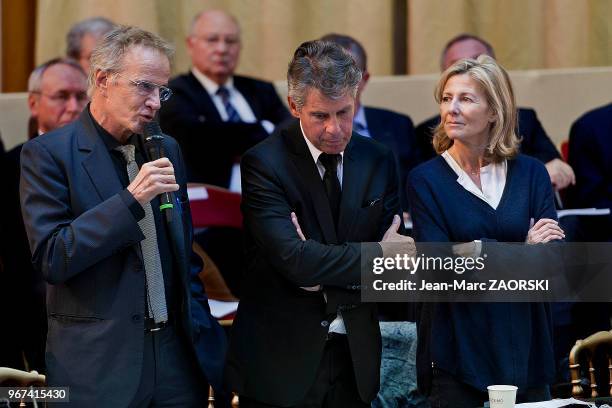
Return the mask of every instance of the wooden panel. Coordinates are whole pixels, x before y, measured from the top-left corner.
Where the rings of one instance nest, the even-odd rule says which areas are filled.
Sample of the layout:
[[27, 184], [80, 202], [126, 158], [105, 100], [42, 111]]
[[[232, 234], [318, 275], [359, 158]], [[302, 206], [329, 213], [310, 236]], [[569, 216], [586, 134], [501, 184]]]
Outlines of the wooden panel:
[[34, 66], [34, 62], [36, 11], [36, 0], [2, 0], [1, 8], [2, 50], [2, 87], [1, 92], [19, 92], [27, 90], [27, 79]]

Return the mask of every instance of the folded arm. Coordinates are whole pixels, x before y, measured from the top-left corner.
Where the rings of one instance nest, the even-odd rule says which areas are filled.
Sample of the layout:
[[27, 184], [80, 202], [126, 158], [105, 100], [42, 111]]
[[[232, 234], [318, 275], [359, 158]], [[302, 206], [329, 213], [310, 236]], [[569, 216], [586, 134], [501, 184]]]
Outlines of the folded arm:
[[246, 230], [254, 239], [256, 244], [264, 253], [269, 262], [287, 279], [300, 287], [308, 287], [317, 285], [345, 287], [360, 282], [362, 250], [368, 256], [381, 256], [382, 252], [377, 242], [358, 243], [354, 242], [331, 245], [321, 243], [311, 239], [302, 240], [296, 231], [290, 215], [293, 210], [284, 193], [282, 184], [271, 167], [265, 161], [254, 154], [248, 154], [243, 159], [241, 166], [242, 175], [243, 201], [242, 206]]

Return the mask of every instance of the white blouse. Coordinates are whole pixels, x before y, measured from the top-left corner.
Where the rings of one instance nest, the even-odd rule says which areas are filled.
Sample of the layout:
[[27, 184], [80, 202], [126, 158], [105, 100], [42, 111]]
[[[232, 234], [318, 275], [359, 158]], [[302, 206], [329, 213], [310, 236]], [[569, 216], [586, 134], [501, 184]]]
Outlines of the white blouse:
[[457, 182], [468, 191], [487, 203], [495, 210], [499, 204], [505, 187], [507, 172], [507, 160], [501, 162], [488, 164], [480, 169], [480, 179], [482, 190], [476, 185], [470, 177], [454, 159], [447, 150], [441, 155], [446, 161], [455, 173], [458, 175]]

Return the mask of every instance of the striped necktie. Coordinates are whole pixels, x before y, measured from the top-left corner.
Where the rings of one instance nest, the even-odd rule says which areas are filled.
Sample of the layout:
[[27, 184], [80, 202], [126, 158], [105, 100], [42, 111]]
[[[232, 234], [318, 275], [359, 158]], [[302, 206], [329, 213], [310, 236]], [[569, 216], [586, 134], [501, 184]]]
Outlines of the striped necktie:
[[225, 109], [228, 117], [227, 122], [236, 123], [242, 121], [238, 113], [232, 104], [231, 105], [229, 91], [226, 87], [222, 86], [218, 88], [216, 93], [221, 99]]
[[[155, 221], [151, 204], [147, 203], [144, 207], [145, 213], [145, 217], [137, 223], [145, 236], [144, 240], [140, 242], [141, 249], [144, 262], [147, 292], [147, 301], [149, 316], [153, 318], [156, 323], [164, 322], [168, 320], [168, 316], [163, 275], [156, 233]], [[139, 171], [138, 166], [135, 160], [135, 149], [134, 145], [124, 145], [116, 148], [123, 156], [127, 163], [127, 171], [130, 182], [134, 180]]]

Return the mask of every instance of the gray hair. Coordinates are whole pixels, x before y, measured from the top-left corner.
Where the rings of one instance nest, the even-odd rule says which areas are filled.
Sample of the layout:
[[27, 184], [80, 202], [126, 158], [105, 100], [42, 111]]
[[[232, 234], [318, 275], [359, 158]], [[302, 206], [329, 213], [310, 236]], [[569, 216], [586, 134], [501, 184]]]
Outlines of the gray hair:
[[95, 75], [97, 71], [119, 73], [123, 68], [123, 59], [126, 53], [132, 48], [136, 46], [140, 46], [156, 50], [167, 57], [170, 61], [174, 53], [174, 49], [172, 45], [162, 38], [157, 35], [134, 26], [118, 26], [105, 35], [101, 42], [95, 48], [92, 53], [90, 62], [89, 83], [89, 90], [90, 96], [93, 91], [95, 84]]
[[295, 52], [293, 58], [289, 64], [287, 75], [288, 87], [288, 94], [299, 109], [303, 107], [307, 93], [312, 88], [319, 90], [326, 97], [332, 99], [340, 99], [348, 93], [355, 97], [362, 77], [362, 73], [350, 53], [337, 44], [327, 41], [315, 40], [302, 43]]
[[98, 38], [102, 36], [113, 29], [116, 25], [111, 21], [103, 17], [94, 17], [79, 22], [73, 25], [66, 36], [66, 45], [67, 43], [66, 55], [71, 58], [78, 60], [80, 58], [81, 50], [81, 42], [83, 37], [88, 34]]
[[367, 55], [364, 48], [361, 43], [354, 38], [350, 36], [342, 34], [334, 33], [329, 33], [320, 38], [320, 40], [333, 42], [341, 46], [348, 51], [349, 51], [355, 60], [359, 68], [364, 72], [367, 70]]
[[491, 44], [482, 38], [472, 34], [468, 33], [462, 33], [450, 39], [446, 44], [441, 54], [440, 59], [440, 64], [441, 70], [444, 70], [444, 64], [447, 52], [455, 44], [464, 41], [468, 40], [472, 40], [476, 41], [480, 43], [484, 46], [487, 51], [487, 55], [493, 58], [495, 58], [494, 50]]
[[85, 77], [87, 77], [87, 75], [81, 66], [78, 62], [72, 59], [68, 58], [54, 58], [36, 67], [31, 73], [28, 80], [28, 92], [32, 93], [35, 92], [40, 92], [42, 84], [42, 79], [45, 71], [49, 68], [55, 65], [62, 64], [67, 65], [75, 69]]

